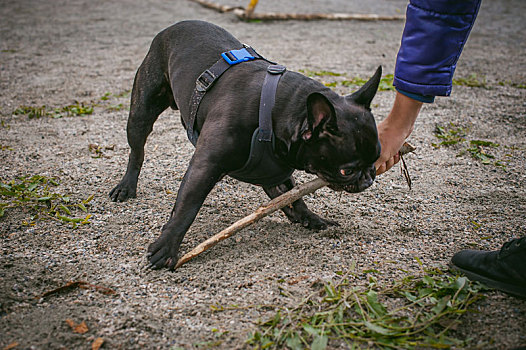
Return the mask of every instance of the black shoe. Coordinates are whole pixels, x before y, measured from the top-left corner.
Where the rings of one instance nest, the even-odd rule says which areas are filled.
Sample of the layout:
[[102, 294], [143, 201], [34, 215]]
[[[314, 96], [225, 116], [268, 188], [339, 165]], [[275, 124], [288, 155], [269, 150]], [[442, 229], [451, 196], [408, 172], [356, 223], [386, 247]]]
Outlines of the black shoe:
[[469, 279], [479, 281], [483, 283], [489, 287], [497, 289], [521, 298], [526, 298], [526, 236], [519, 239], [514, 239], [504, 244], [500, 251], [488, 251], [464, 250], [457, 253], [451, 258], [452, 267], [456, 268], [466, 275]]

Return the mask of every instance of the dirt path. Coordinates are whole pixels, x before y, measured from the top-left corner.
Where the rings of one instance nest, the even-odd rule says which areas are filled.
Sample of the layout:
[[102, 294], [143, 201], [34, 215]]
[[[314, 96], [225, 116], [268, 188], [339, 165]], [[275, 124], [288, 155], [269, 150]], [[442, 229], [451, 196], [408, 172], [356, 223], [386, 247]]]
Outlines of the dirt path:
[[[375, 268], [379, 281], [389, 282], [408, 273], [419, 274], [418, 257], [426, 267], [446, 265], [453, 253], [463, 248], [497, 249], [510, 238], [526, 234], [526, 89], [526, 53], [524, 42], [526, 4], [521, 0], [484, 1], [478, 22], [458, 66], [456, 78], [470, 78], [484, 87], [455, 86], [452, 98], [441, 98], [424, 110], [411, 140], [419, 149], [408, 161], [415, 188], [408, 192], [397, 169], [381, 177], [372, 188], [356, 196], [323, 190], [305, 200], [313, 210], [341, 224], [316, 234], [290, 223], [280, 214], [274, 214], [171, 274], [165, 271], [143, 272], [145, 250], [167, 219], [192, 150], [176, 113], [167, 112], [161, 116], [147, 145], [147, 159], [140, 179], [138, 198], [122, 204], [111, 203], [106, 194], [124, 173], [128, 151], [125, 132], [129, 95], [134, 75], [155, 33], [182, 19], [203, 19], [219, 24], [266, 56], [294, 70], [331, 71], [350, 77], [369, 77], [380, 63], [391, 74], [403, 26], [401, 22], [301, 22], [241, 23], [231, 14], [217, 14], [186, 0], [126, 0], [115, 2], [96, 0], [50, 1], [2, 0], [0, 8], [0, 180], [7, 181], [17, 176], [39, 174], [61, 180], [57, 190], [77, 201], [95, 194], [90, 204], [91, 222], [74, 230], [54, 221], [40, 221], [29, 227], [19, 224], [31, 215], [19, 209], [8, 210], [0, 222], [0, 348], [18, 342], [16, 349], [89, 348], [96, 337], [102, 337], [106, 348], [136, 349], [205, 346], [224, 348], [243, 347], [247, 334], [264, 311], [241, 307], [256, 304], [287, 305], [310, 293], [313, 281], [332, 279], [355, 262], [357, 271]], [[472, 338], [474, 347], [504, 349], [526, 344], [526, 303], [497, 292], [489, 292], [457, 330], [459, 337]], [[250, 212], [266, 199], [261, 189], [226, 178], [211, 192], [182, 246], [183, 252]], [[467, 140], [488, 140], [500, 145], [487, 150], [504, 166], [485, 165], [466, 154], [458, 156], [465, 146], [433, 148], [435, 124], [447, 126], [450, 122], [467, 130]], [[49, 117], [35, 118], [11, 114], [20, 106], [47, 106], [47, 111], [75, 103], [98, 103], [91, 115], [54, 119]], [[360, 1], [333, 0], [326, 6], [347, 11], [395, 13], [405, 10], [405, 1], [375, 1], [363, 9]], [[75, 289], [38, 300], [34, 297], [78, 279], [113, 289], [117, 295], [106, 295], [91, 289]], [[393, 91], [381, 91], [375, 99], [373, 109], [378, 121], [386, 115], [394, 97]], [[321, 11], [318, 0], [285, 2], [291, 11]], [[88, 333], [74, 333], [65, 319], [87, 323]], [[211, 304], [242, 306], [233, 310], [212, 313]], [[261, 0], [260, 11], [275, 9], [281, 1]], [[94, 158], [88, 144], [99, 145], [105, 157]], [[318, 78], [331, 83], [343, 77], [323, 76]], [[367, 283], [363, 274], [353, 280], [358, 286]], [[337, 84], [338, 93], [351, 93], [351, 89]], [[310, 178], [298, 172], [297, 177], [301, 182]], [[284, 297], [283, 288], [294, 297]], [[232, 5], [247, 2], [231, 0]]]

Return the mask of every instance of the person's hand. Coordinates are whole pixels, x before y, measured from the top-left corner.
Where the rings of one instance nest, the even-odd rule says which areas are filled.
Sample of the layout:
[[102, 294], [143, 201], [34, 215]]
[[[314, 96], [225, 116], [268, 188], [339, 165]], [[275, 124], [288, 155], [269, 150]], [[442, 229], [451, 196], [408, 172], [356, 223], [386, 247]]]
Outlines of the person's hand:
[[393, 107], [388, 117], [377, 126], [378, 134], [381, 145], [381, 154], [375, 164], [377, 170], [376, 175], [384, 173], [394, 165], [399, 162], [399, 151], [404, 142], [413, 130], [415, 121], [421, 109], [422, 103], [397, 92]]

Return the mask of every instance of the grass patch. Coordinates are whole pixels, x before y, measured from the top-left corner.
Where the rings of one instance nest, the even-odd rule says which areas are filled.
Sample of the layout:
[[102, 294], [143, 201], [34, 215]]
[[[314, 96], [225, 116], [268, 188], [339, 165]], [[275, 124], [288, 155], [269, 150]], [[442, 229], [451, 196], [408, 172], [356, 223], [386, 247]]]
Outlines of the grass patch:
[[29, 119], [39, 118], [48, 115], [48, 111], [46, 106], [45, 105], [38, 107], [21, 105], [12, 113], [15, 115], [27, 115]]
[[59, 118], [73, 116], [89, 115], [93, 113], [93, 105], [86, 105], [83, 103], [76, 102], [73, 104], [69, 105], [59, 108], [55, 108], [52, 117]]
[[120, 98], [129, 97], [130, 93], [131, 95], [131, 90], [124, 90], [123, 92], [117, 93], [106, 92], [100, 99], [102, 101], [107, 101], [113, 98]]
[[124, 104], [120, 103], [115, 105], [111, 105], [107, 107], [106, 106], [106, 111], [119, 111], [123, 109], [127, 108]]
[[323, 70], [317, 71], [308, 70], [300, 69], [299, 72], [307, 76], [313, 78], [311, 77], [330, 76], [343, 76], [343, 74], [335, 72]]
[[469, 145], [471, 146], [466, 150], [473, 158], [480, 161], [484, 164], [491, 164], [493, 163], [498, 166], [502, 166], [501, 162], [494, 162], [495, 156], [487, 152], [487, 148], [496, 148], [500, 145], [489, 141], [477, 140], [470, 140]]
[[104, 94], [100, 99], [102, 101], [106, 101], [110, 99], [112, 95], [110, 92], [108, 92]]
[[53, 118], [71, 117], [76, 116], [89, 115], [93, 113], [93, 105], [87, 104], [80, 102], [75, 101], [75, 103], [61, 107], [57, 108], [49, 108], [45, 105], [41, 106], [27, 106], [23, 105], [18, 107], [13, 113], [15, 115], [27, 115], [29, 119], [40, 118], [45, 116]]
[[460, 317], [467, 312], [470, 305], [482, 297], [479, 293], [483, 288], [480, 284], [471, 282], [466, 277], [452, 276], [443, 270], [436, 268], [424, 271], [424, 276], [408, 276], [387, 286], [379, 285], [374, 277], [369, 277], [368, 288], [353, 287], [345, 277], [338, 283], [327, 283], [292, 309], [278, 308], [272, 318], [259, 324], [258, 328], [249, 335], [248, 343], [258, 349], [324, 349], [329, 345], [333, 348], [339, 348], [344, 342], [350, 349], [361, 344], [369, 347], [410, 349], [415, 348], [449, 348], [453, 346], [464, 347], [470, 340], [454, 338], [450, 330], [460, 323]]
[[526, 89], [526, 83], [514, 83], [510, 81], [499, 81], [498, 84], [500, 86], [508, 86], [520, 89]]
[[488, 85], [487, 85], [485, 76], [480, 76], [476, 74], [472, 73], [474, 74], [471, 74], [467, 77], [454, 78], [452, 83], [455, 85], [471, 87], [488, 88]]
[[[492, 86], [488, 83], [485, 76], [473, 73], [466, 77], [454, 78], [452, 83], [454, 85], [472, 87], [488, 89], [491, 89]], [[526, 82], [519, 83], [515, 83], [508, 80], [506, 81], [496, 81], [495, 83], [499, 86], [507, 86], [520, 89], [526, 89]]]
[[[324, 77], [328, 78], [333, 77], [343, 77], [343, 80], [336, 80], [327, 82], [323, 81], [322, 82], [325, 86], [332, 87], [342, 86], [347, 87], [361, 86], [367, 82], [369, 78], [355, 77], [350, 77], [345, 74], [323, 70], [317, 71], [302, 69], [300, 69], [299, 72], [311, 78], [319, 78]], [[485, 76], [473, 73], [466, 77], [453, 78], [452, 85], [490, 89], [491, 87], [487, 81]], [[394, 74], [388, 74], [381, 78], [379, 86], [379, 91], [391, 91], [395, 90], [393, 84]], [[526, 88], [526, 83], [513, 83], [509, 81], [499, 81], [495, 83], [501, 86], [510, 86], [515, 88], [524, 89]]]
[[445, 126], [435, 125], [434, 135], [441, 141], [438, 143], [432, 143], [432, 147], [438, 148], [441, 146], [449, 146], [458, 144], [464, 142], [467, 134], [468, 128], [459, 127], [452, 123], [451, 122], [448, 126], [444, 127]]
[[466, 128], [460, 127], [452, 123], [447, 126], [435, 125], [434, 135], [441, 141], [438, 143], [432, 143], [432, 147], [439, 148], [443, 146], [461, 145], [462, 149], [458, 155], [461, 156], [467, 153], [474, 159], [486, 165], [494, 165], [506, 169], [505, 164], [501, 161], [495, 159], [495, 156], [488, 151], [490, 149], [497, 149], [500, 145], [491, 141], [481, 140], [466, 140], [468, 129]]
[[[394, 86], [393, 85], [393, 81], [394, 77], [393, 74], [387, 74], [381, 78], [378, 89], [380, 91], [391, 91], [395, 90]], [[357, 78], [359, 77], [355, 77], [348, 80], [343, 80], [341, 83], [342, 86], [359, 86], [357, 87], [364, 85], [368, 80], [369, 79]]]
[[115, 150], [115, 145], [103, 146], [97, 144], [93, 144], [89, 143], [88, 148], [89, 152], [93, 155], [90, 156], [93, 158], [111, 158], [105, 154], [105, 151], [111, 150], [111, 151]]
[[393, 85], [394, 75], [392, 74], [388, 74], [381, 78], [379, 86], [379, 90], [382, 91], [395, 90], [394, 86]]
[[[72, 201], [69, 196], [54, 192], [53, 188], [59, 185], [56, 179], [38, 175], [31, 176], [19, 177], [13, 180], [0, 182], [0, 218], [5, 216], [8, 210], [16, 208], [20, 208], [31, 215], [30, 218], [22, 221], [22, 225], [31, 226], [35, 225], [38, 220], [50, 219], [70, 225], [75, 228], [79, 225], [88, 224], [91, 216], [87, 211], [87, 207], [94, 196], [92, 195], [81, 201]], [[78, 216], [82, 212], [81, 217]]]
[[367, 79], [356, 77], [354, 77], [349, 79], [341, 81], [340, 83], [341, 85], [346, 87], [353, 86], [360, 86], [364, 85], [367, 81]]
[[[306, 70], [300, 69], [299, 72], [307, 76], [312, 78], [329, 77], [343, 77], [344, 79], [336, 80], [328, 82], [321, 81], [326, 87], [335, 87], [339, 86], [348, 87], [359, 87], [365, 84], [370, 78], [353, 77], [349, 77], [345, 74], [330, 71], [322, 70], [318, 71]], [[388, 74], [381, 78], [378, 90], [381, 91], [391, 91], [395, 90], [393, 83], [394, 78], [393, 74]]]
[[80, 102], [76, 101], [72, 104], [60, 107], [52, 108], [45, 105], [39, 106], [30, 106], [22, 105], [13, 111], [12, 115], [26, 115], [30, 119], [45, 117], [57, 118], [90, 115], [94, 112], [94, 108], [99, 107], [105, 107], [105, 111], [119, 111], [123, 109], [127, 109], [128, 107], [122, 103], [107, 105], [107, 102], [115, 98], [120, 99], [129, 96], [131, 90], [126, 90], [115, 95], [107, 91], [102, 97], [101, 96], [98, 102]]

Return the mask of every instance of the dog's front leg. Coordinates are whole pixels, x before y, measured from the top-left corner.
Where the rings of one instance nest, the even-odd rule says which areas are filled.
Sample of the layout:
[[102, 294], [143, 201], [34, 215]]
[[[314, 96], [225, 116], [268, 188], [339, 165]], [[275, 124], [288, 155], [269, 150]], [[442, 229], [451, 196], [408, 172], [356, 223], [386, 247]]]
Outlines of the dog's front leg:
[[161, 234], [157, 240], [148, 246], [148, 258], [150, 263], [150, 267], [154, 269], [165, 267], [173, 269], [177, 263], [179, 248], [185, 234], [194, 220], [206, 197], [215, 185], [221, 178], [223, 174], [217, 165], [216, 158], [210, 156], [210, 152], [197, 148], [179, 188], [176, 201], [169, 220], [163, 227]]
[[[322, 218], [310, 211], [305, 203], [302, 199], [300, 199], [281, 209], [291, 222], [296, 223], [301, 223], [304, 227], [315, 230], [321, 230], [325, 229], [330, 225], [338, 225], [338, 223], [334, 221]], [[295, 180], [291, 177], [279, 185], [270, 187], [263, 187], [264, 191], [271, 199], [275, 198], [292, 189], [295, 185]]]

